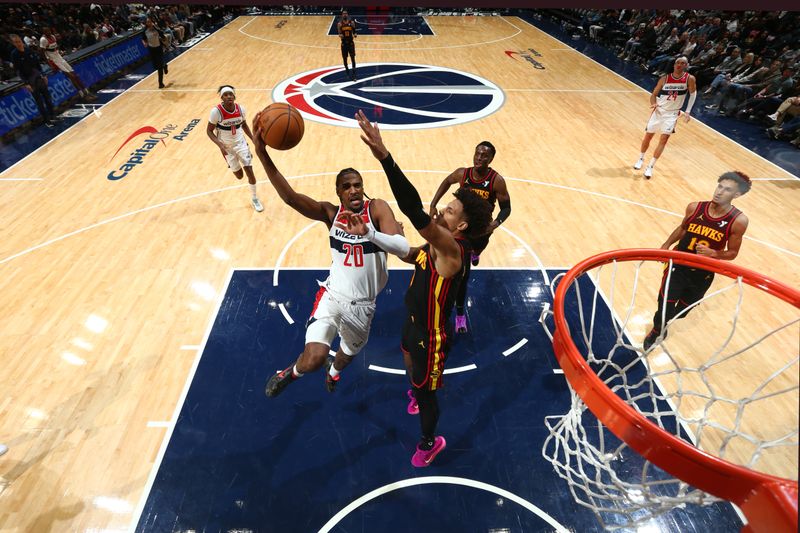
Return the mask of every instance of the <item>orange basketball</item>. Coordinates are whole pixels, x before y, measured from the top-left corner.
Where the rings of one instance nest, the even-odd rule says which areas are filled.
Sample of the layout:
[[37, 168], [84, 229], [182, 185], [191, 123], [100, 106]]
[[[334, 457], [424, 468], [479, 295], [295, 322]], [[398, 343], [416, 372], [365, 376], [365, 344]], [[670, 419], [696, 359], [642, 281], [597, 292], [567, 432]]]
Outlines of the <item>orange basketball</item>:
[[301, 115], [297, 109], [286, 103], [273, 103], [266, 107], [261, 113], [259, 118], [262, 138], [267, 145], [278, 150], [287, 150], [296, 146], [302, 138], [304, 133], [304, 122]]

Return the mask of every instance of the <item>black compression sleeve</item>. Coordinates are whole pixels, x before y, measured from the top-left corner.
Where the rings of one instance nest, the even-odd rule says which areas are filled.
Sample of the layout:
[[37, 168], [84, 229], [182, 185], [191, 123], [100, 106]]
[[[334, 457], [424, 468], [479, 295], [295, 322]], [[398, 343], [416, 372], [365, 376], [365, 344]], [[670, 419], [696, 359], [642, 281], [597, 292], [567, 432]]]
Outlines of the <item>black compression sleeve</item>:
[[495, 221], [499, 224], [498, 225], [503, 223], [507, 219], [511, 212], [511, 207], [510, 200], [509, 200], [499, 202], [500, 211], [499, 211]]
[[391, 188], [400, 209], [411, 221], [413, 226], [418, 230], [425, 228], [431, 221], [430, 216], [424, 211], [420, 196], [415, 188], [389, 154], [381, 163], [386, 174]]

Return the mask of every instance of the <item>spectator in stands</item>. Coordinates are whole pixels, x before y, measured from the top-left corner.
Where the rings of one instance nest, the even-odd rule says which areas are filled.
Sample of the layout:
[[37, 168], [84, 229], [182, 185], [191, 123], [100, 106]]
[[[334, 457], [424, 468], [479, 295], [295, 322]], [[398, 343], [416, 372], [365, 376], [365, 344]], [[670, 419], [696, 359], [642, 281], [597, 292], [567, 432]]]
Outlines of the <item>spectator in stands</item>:
[[[705, 94], [711, 94], [720, 92], [724, 92], [731, 83], [742, 83], [757, 71], [762, 68], [763, 60], [761, 57], [757, 57], [751, 52], [746, 55], [742, 64], [732, 72], [726, 75], [721, 74], [716, 77]], [[714, 104], [705, 106], [708, 109], [716, 109], [719, 105]]]
[[632, 34], [630, 39], [626, 43], [622, 52], [617, 56], [626, 60], [630, 60], [635, 49], [641, 45], [641, 39], [646, 28], [646, 25], [643, 21]]
[[52, 128], [54, 115], [53, 103], [48, 88], [47, 78], [43, 75], [39, 61], [39, 53], [26, 46], [18, 35], [12, 33], [10, 40], [15, 49], [11, 55], [11, 60], [27, 90], [31, 92], [46, 126]]
[[115, 35], [115, 30], [108, 17], [105, 17], [103, 21], [98, 27], [99, 38], [101, 41], [109, 39]]
[[740, 83], [731, 83], [723, 94], [722, 99], [719, 105], [719, 113], [724, 115], [743, 101], [775, 81], [779, 79], [782, 75], [782, 63], [777, 59], [772, 61], [769, 67], [763, 67], [755, 72]]
[[763, 98], [759, 100], [752, 99], [750, 104], [749, 113], [746, 118], [750, 120], [754, 120], [763, 122], [767, 124], [775, 124], [782, 104], [786, 102], [792, 102], [794, 98], [800, 96], [800, 80], [794, 80], [793, 86], [783, 92], [779, 95], [774, 97]]
[[[685, 32], [679, 36], [677, 27], [671, 31], [670, 35], [666, 37], [658, 47], [656, 51], [656, 55], [648, 62], [648, 70], [654, 73], [660, 73], [666, 70], [670, 70], [671, 65], [673, 65], [676, 58], [680, 56], [688, 56], [684, 53], [680, 53], [683, 48], [688, 48], [689, 42], [689, 35]], [[689, 55], [693, 49], [693, 45], [688, 51]]]
[[762, 111], [769, 106], [770, 102], [775, 104], [769, 109], [767, 109], [765, 115], [770, 113], [779, 106], [782, 101], [791, 96], [794, 89], [795, 83], [792, 77], [793, 72], [789, 69], [783, 69], [781, 76], [773, 80], [765, 86], [752, 97], [746, 100], [738, 106], [733, 111], [738, 118], [746, 118], [754, 115], [756, 106]]
[[737, 47], [733, 47], [714, 68], [699, 69], [695, 74], [697, 81], [698, 87], [702, 88], [707, 85], [715, 78], [720, 75], [724, 75], [732, 73], [742, 64], [743, 60], [741, 56], [741, 50]]
[[84, 48], [94, 45], [97, 41], [97, 35], [88, 23], [83, 23], [83, 30], [81, 34], [81, 47]]
[[794, 117], [800, 116], [800, 96], [796, 96], [785, 99], [773, 114], [768, 116], [767, 118], [773, 121], [776, 128], [780, 128], [787, 117], [793, 118]]
[[30, 29], [24, 29], [23, 32], [24, 37], [23, 38], [23, 43], [28, 47], [35, 51], [39, 50], [39, 40], [35, 37], [34, 32]]

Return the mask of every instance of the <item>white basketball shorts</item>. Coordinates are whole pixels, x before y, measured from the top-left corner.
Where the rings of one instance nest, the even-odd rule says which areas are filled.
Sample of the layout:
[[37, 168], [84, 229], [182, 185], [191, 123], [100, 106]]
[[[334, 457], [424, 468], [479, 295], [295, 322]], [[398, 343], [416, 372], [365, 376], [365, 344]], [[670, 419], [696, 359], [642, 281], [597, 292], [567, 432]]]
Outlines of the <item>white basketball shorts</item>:
[[375, 301], [351, 302], [336, 298], [324, 287], [319, 288], [312, 312], [307, 324], [305, 343], [316, 342], [330, 346], [337, 332], [341, 339], [340, 346], [343, 352], [349, 356], [357, 355], [363, 348], [368, 341], [371, 324], [376, 308]]
[[680, 111], [659, 111], [657, 108], [651, 115], [645, 130], [649, 133], [660, 133], [668, 135], [674, 133], [677, 121], [680, 115]]

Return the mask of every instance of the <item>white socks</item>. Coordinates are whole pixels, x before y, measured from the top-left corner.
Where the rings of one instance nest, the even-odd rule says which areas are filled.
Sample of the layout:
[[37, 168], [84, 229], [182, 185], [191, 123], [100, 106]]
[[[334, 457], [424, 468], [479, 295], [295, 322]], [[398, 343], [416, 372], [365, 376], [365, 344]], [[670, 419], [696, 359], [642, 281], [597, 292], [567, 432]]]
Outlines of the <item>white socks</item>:
[[256, 189], [256, 184], [249, 184], [249, 187], [253, 198], [257, 198]]
[[293, 370], [293, 376], [296, 378], [302, 377], [304, 374], [298, 371], [297, 367], [298, 366], [294, 365]]

